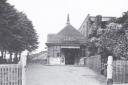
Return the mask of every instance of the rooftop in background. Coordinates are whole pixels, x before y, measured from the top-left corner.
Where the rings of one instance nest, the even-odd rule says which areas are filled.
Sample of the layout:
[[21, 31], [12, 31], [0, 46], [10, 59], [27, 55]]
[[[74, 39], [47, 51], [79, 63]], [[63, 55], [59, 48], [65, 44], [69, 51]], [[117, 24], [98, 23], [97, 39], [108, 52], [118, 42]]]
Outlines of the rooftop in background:
[[[115, 17], [102, 16], [102, 20], [100, 21], [108, 21], [112, 19], [113, 18], [117, 18]], [[96, 17], [97, 16], [90, 16], [90, 19], [91, 21], [95, 21]]]
[[79, 32], [87, 38], [88, 38], [88, 36], [90, 33], [92, 29], [91, 26], [93, 26], [93, 23], [97, 24], [96, 23], [98, 24], [99, 22], [103, 24], [102, 25], [101, 27], [105, 28], [105, 26], [103, 25], [105, 25], [111, 21], [115, 20], [116, 18], [117, 17], [113, 17], [109, 16], [111, 17], [98, 15], [96, 16], [90, 16], [90, 15], [89, 13], [81, 25], [79, 29]]

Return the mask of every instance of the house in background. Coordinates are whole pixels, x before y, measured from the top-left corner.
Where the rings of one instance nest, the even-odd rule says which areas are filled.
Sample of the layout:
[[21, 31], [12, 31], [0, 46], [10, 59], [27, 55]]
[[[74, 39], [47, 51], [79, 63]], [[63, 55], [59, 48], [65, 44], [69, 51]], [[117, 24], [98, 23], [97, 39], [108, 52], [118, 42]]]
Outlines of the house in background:
[[85, 57], [86, 55], [85, 51], [86, 45], [86, 38], [77, 30], [70, 24], [69, 16], [68, 14], [66, 26], [59, 32], [56, 34], [48, 34], [47, 40], [46, 44], [48, 48], [48, 64], [52, 65], [56, 65], [56, 64], [60, 65], [71, 64], [78, 64], [79, 61], [81, 57]]
[[[107, 17], [99, 15], [95, 16], [90, 16], [89, 13], [81, 25], [79, 29], [79, 32], [87, 38], [88, 38], [92, 31], [93, 30], [95, 29], [93, 28], [97, 29], [95, 28], [100, 28], [104, 29], [106, 25], [107, 24], [113, 20], [117, 18], [115, 17]], [[99, 27], [96, 27], [97, 26]]]
[[41, 52], [29, 55], [27, 61], [29, 63], [34, 63], [47, 64], [47, 51], [41, 51]]

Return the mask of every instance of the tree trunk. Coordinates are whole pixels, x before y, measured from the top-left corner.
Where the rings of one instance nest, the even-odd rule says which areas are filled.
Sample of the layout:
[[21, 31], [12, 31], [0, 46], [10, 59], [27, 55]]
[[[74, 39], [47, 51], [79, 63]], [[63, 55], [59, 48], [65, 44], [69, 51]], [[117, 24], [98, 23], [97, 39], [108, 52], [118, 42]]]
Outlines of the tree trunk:
[[1, 65], [3, 62], [3, 51], [1, 51], [0, 62]]
[[15, 58], [19, 58], [17, 57], [18, 55], [18, 53], [16, 51], [15, 56]]
[[1, 59], [3, 59], [4, 53], [5, 52], [1, 51]]
[[21, 58], [21, 51], [19, 54], [19, 62]]
[[10, 52], [10, 56], [9, 63], [12, 63], [12, 52]]
[[5, 50], [4, 52], [3, 59], [6, 59], [6, 55], [7, 51]]
[[19, 61], [17, 56], [18, 54], [16, 51], [14, 59], [14, 63], [17, 64]]

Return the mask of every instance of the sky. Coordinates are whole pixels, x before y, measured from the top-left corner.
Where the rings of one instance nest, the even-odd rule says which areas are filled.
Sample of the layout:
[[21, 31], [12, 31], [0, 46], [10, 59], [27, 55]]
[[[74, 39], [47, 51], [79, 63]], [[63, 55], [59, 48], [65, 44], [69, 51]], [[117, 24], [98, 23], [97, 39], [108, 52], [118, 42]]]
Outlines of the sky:
[[86, 17], [88, 13], [89, 14], [93, 16], [99, 15], [106, 16], [110, 16], [119, 17], [121, 16], [123, 12], [128, 11], [128, 5], [127, 0], [8, 0], [8, 2], [12, 5], [14, 5], [17, 10], [24, 12], [33, 23], [34, 27], [34, 28], [38, 34], [39, 38], [39, 47], [36, 52], [39, 52], [45, 50], [46, 45], [45, 44], [47, 40], [47, 34], [52, 33], [57, 33], [62, 29], [63, 29], [66, 24], [67, 16], [68, 12], [70, 16], [70, 23], [77, 29], [79, 29], [80, 26]]

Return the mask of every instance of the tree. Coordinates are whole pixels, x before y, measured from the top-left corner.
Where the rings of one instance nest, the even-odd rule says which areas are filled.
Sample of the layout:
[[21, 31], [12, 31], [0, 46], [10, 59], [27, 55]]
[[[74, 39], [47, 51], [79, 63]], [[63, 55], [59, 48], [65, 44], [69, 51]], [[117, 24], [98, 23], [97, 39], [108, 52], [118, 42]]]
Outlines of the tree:
[[106, 49], [111, 55], [115, 56], [115, 58], [119, 59], [123, 58], [127, 58], [128, 54], [128, 40], [125, 32], [120, 25], [111, 23], [106, 29], [105, 33], [100, 37], [100, 42], [99, 40], [100, 45], [99, 43], [100, 46], [99, 47]]
[[2, 54], [1, 58], [4, 59], [2, 58], [6, 57], [6, 55], [7, 51], [10, 55], [10, 60], [12, 60], [12, 55], [16, 55], [15, 56], [16, 59], [19, 54], [20, 56], [22, 52], [26, 50], [31, 51], [35, 50], [36, 48], [37, 50], [38, 44], [38, 37], [36, 32], [34, 28], [33, 27], [32, 23], [27, 17], [24, 13], [20, 12], [19, 12], [14, 8], [15, 7], [6, 2], [6, 0], [1, 0], [0, 3], [0, 46], [1, 56]]
[[14, 8], [14, 7], [10, 5], [10, 4], [5, 1], [7, 0], [1, 0], [0, 3], [0, 48], [2, 56], [2, 57], [6, 56], [7, 49], [10, 49], [8, 48], [10, 43], [10, 42], [13, 38], [13, 33], [12, 33], [10, 28], [11, 26], [11, 24], [15, 24], [15, 22], [18, 17], [17, 18], [17, 13], [15, 12], [17, 12]]
[[122, 24], [122, 27], [126, 29], [128, 28], [128, 11], [124, 12], [123, 12], [121, 17], [119, 17], [116, 21], [116, 23], [121, 24]]
[[26, 48], [28, 51], [32, 51], [36, 49], [38, 46], [37, 47], [38, 43], [38, 40], [37, 42], [38, 37], [36, 32], [34, 28], [33, 27], [32, 22], [27, 18], [25, 14], [21, 13], [20, 12], [21, 18], [19, 22], [20, 23], [22, 24], [20, 25], [22, 30], [25, 30], [22, 32], [23, 36], [22, 34], [25, 44], [26, 44]]
[[23, 52], [22, 51], [28, 50], [26, 51], [30, 51], [29, 52], [34, 50], [37, 49], [38, 42], [37, 39], [38, 39], [37, 34], [33, 27], [32, 22], [28, 19], [26, 15], [21, 12], [18, 13], [18, 18], [16, 22], [18, 22], [12, 26], [11, 30], [13, 34], [13, 38], [14, 37], [12, 41], [11, 40], [9, 47], [11, 48], [9, 49], [10, 55], [13, 53], [15, 54], [15, 58], [17, 58], [18, 53], [19, 55]]
[[[127, 25], [128, 21], [128, 12], [124, 12], [122, 17], [121, 17], [117, 19], [112, 20], [105, 24], [107, 26], [103, 26], [104, 27], [106, 28], [102, 29], [102, 21], [98, 26], [92, 26], [94, 29], [90, 35], [91, 35], [88, 40], [88, 42], [90, 43], [89, 45], [89, 49], [91, 46], [91, 49], [94, 49], [89, 51], [91, 51], [91, 52], [95, 54], [99, 54], [104, 58], [108, 56], [108, 55], [112, 55], [116, 57], [114, 58], [127, 58], [128, 52], [128, 44], [127, 44], [128, 39], [127, 35], [128, 37], [128, 23]], [[95, 49], [95, 52], [94, 50]]]

